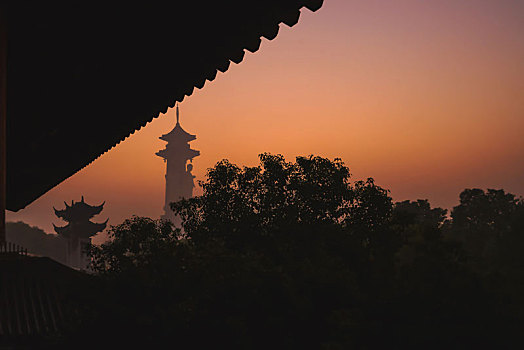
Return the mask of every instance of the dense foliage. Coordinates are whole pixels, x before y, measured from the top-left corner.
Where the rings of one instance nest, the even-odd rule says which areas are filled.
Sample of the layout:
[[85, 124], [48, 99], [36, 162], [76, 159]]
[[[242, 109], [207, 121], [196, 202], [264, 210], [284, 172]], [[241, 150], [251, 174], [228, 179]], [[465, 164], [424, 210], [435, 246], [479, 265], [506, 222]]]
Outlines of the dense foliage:
[[169, 223], [136, 216], [111, 229], [111, 241], [99, 247], [92, 247], [93, 268], [101, 277], [100, 288], [86, 302], [91, 311], [81, 324], [92, 340], [104, 336], [121, 345], [153, 344], [167, 341], [182, 348], [300, 348], [329, 349], [517, 347], [522, 341], [524, 313], [524, 205], [523, 200], [501, 190], [468, 189], [461, 193], [459, 205], [447, 216], [446, 210], [431, 207], [426, 200], [393, 203], [386, 190], [376, 185], [373, 179], [351, 183], [349, 170], [341, 161], [315, 157], [298, 157], [293, 164], [278, 155], [262, 154], [259, 166], [241, 168], [224, 160], [208, 171], [201, 196], [172, 204], [172, 209], [182, 218], [183, 231]]

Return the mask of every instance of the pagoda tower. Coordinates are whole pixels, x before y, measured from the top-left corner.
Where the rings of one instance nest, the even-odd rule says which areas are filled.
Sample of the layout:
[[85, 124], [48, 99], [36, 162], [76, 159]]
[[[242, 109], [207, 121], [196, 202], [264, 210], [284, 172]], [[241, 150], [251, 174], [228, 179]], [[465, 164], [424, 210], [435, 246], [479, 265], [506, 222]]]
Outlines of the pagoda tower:
[[160, 139], [167, 142], [166, 148], [156, 153], [156, 155], [164, 159], [166, 163], [166, 176], [165, 174], [166, 183], [164, 209], [164, 213], [161, 218], [170, 221], [176, 225], [180, 225], [180, 220], [170, 208], [170, 203], [175, 202], [183, 198], [191, 198], [193, 194], [194, 182], [194, 177], [191, 172], [193, 167], [187, 162], [192, 162], [193, 158], [200, 155], [199, 151], [191, 149], [189, 143], [197, 138], [196, 136], [188, 133], [181, 127], [179, 117], [179, 108], [177, 103], [176, 110], [176, 125], [170, 132], [161, 136]]
[[65, 206], [65, 210], [58, 210], [53, 207], [56, 216], [62, 219], [68, 223], [66, 226], [58, 227], [53, 224], [55, 232], [67, 241], [66, 263], [71, 267], [84, 270], [88, 267], [89, 260], [85, 252], [85, 246], [91, 244], [91, 237], [97, 233], [103, 231], [106, 227], [108, 219], [103, 223], [94, 223], [90, 221], [92, 217], [99, 214], [102, 210], [105, 202], [98, 206], [93, 206], [86, 204], [82, 195], [81, 201], [77, 202], [71, 201], [71, 206], [64, 202]]

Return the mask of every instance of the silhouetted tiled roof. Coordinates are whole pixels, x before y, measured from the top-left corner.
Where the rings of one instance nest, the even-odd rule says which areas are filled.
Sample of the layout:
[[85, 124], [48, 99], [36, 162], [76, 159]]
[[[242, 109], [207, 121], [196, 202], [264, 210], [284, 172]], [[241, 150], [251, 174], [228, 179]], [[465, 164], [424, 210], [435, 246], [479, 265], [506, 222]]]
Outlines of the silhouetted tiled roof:
[[59, 335], [69, 324], [77, 311], [77, 307], [74, 303], [72, 294], [82, 290], [84, 283], [89, 282], [89, 276], [60, 264], [48, 258], [0, 254], [0, 346], [24, 343], [23, 340], [42, 338]]
[[300, 9], [304, 6], [314, 11], [322, 6], [322, 0], [275, 0], [253, 1], [230, 0], [214, 1], [174, 1], [120, 2], [32, 1], [11, 0], [8, 5], [7, 206], [9, 210], [19, 210], [97, 158], [186, 96], [190, 95], [195, 87], [202, 88], [207, 80], [213, 80], [218, 71], [225, 72], [231, 62], [242, 62], [245, 48], [253, 53], [259, 49], [261, 35], [271, 40], [276, 36], [281, 22], [291, 26], [298, 21]]

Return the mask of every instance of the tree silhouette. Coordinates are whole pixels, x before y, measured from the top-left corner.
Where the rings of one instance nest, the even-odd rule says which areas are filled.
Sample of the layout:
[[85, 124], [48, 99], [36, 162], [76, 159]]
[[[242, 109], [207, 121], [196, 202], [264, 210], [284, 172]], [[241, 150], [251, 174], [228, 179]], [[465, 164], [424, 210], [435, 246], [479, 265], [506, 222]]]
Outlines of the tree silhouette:
[[[171, 204], [174, 214], [181, 216], [183, 231], [167, 222], [135, 217], [111, 229], [112, 241], [91, 250], [94, 268], [100, 278], [99, 296], [93, 296], [93, 317], [86, 322], [85, 332], [113, 338], [115, 347], [125, 341], [130, 347], [155, 341], [176, 341], [180, 347], [227, 347], [247, 349], [278, 348], [400, 348], [507, 347], [522, 343], [521, 327], [524, 323], [524, 288], [522, 248], [523, 207], [521, 199], [501, 191], [466, 190], [461, 196], [461, 204], [453, 209], [451, 218], [446, 218], [446, 210], [432, 207], [426, 199], [393, 203], [388, 191], [377, 185], [372, 178], [351, 183], [349, 170], [341, 160], [310, 156], [287, 162], [281, 155], [261, 154], [259, 166], [242, 168], [223, 160], [208, 171], [201, 196]], [[494, 254], [488, 256], [469, 247], [469, 237], [481, 238], [484, 231], [498, 238]]]
[[514, 195], [501, 190], [488, 189], [486, 192], [480, 189], [466, 189], [460, 195], [460, 204], [452, 209], [451, 215], [453, 224], [452, 229], [456, 238], [462, 241], [472, 258], [476, 259], [494, 257], [497, 253], [497, 247], [500, 243], [513, 229], [514, 222], [519, 213], [519, 207], [523, 206], [521, 198], [520, 200]]
[[185, 232], [194, 240], [220, 239], [226, 244], [256, 244], [257, 240], [284, 231], [334, 225], [339, 225], [347, 214], [353, 194], [349, 181], [349, 169], [339, 160], [332, 161], [319, 157], [298, 157], [296, 163], [287, 163], [281, 155], [261, 154], [260, 158], [261, 166], [240, 168], [224, 160], [208, 171], [206, 182], [202, 184], [204, 194], [200, 197], [172, 204], [174, 212], [183, 218]]

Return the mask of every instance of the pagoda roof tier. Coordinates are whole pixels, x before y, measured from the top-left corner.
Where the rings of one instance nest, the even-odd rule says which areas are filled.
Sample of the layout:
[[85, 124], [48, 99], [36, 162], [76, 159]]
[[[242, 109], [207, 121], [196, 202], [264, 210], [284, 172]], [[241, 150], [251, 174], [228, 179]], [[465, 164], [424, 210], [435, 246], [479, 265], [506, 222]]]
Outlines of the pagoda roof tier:
[[179, 143], [177, 142], [187, 143], [196, 139], [196, 135], [189, 134], [189, 133], [184, 130], [181, 126], [179, 122], [177, 122], [175, 126], [170, 132], [159, 137], [160, 139], [165, 141], [169, 143]]
[[83, 195], [80, 202], [71, 201], [71, 205], [68, 205], [65, 201], [64, 203], [66, 207], [62, 210], [58, 210], [53, 207], [56, 216], [62, 219], [67, 222], [79, 222], [88, 220], [94, 216], [100, 213], [103, 209], [105, 202], [100, 205], [96, 206], [92, 206], [84, 202], [84, 198]]
[[178, 157], [182, 157], [185, 159], [191, 159], [200, 155], [200, 151], [191, 149], [189, 148], [183, 151], [171, 148], [167, 149], [168, 148], [156, 152], [156, 155], [160, 157], [165, 159], [174, 158], [173, 155]]
[[88, 221], [77, 223], [71, 223], [65, 226], [60, 227], [53, 224], [54, 229], [56, 233], [67, 238], [71, 237], [82, 238], [89, 238], [102, 231], [107, 227], [108, 218], [105, 222], [101, 223], [95, 223]]

